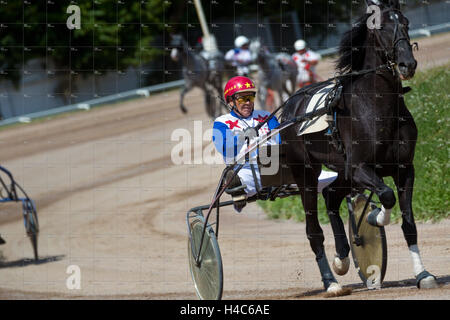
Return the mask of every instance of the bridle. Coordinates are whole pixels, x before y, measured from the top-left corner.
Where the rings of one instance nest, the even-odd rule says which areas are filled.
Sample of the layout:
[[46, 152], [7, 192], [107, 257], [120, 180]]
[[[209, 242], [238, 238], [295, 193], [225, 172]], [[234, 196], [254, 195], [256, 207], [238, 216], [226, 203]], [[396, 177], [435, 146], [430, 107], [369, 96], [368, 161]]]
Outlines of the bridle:
[[411, 44], [409, 35], [404, 25], [399, 22], [397, 13], [401, 13], [400, 9], [390, 8], [385, 8], [381, 13], [389, 12], [389, 16], [391, 20], [395, 23], [393, 34], [393, 39], [390, 47], [388, 47], [383, 43], [381, 35], [379, 29], [374, 29], [374, 33], [378, 43], [382, 48], [385, 53], [389, 69], [395, 74], [395, 67], [397, 63], [395, 61], [395, 50], [399, 42], [406, 41], [410, 48], [418, 50], [418, 42]]

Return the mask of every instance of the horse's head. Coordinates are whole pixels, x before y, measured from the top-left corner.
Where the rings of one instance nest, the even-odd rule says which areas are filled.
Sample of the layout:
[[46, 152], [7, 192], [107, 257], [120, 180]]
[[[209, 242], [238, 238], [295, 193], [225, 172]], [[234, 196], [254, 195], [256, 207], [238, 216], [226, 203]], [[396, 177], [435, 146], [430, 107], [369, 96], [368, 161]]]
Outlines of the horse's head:
[[252, 60], [256, 60], [258, 56], [258, 53], [261, 47], [261, 42], [259, 38], [255, 38], [251, 40], [249, 47], [250, 53], [251, 51]]
[[180, 52], [184, 50], [185, 42], [185, 41], [182, 35], [178, 34], [175, 34], [171, 35], [171, 40], [170, 45], [172, 48], [170, 56], [171, 56], [172, 60], [177, 61], [179, 60]]
[[249, 47], [252, 56], [252, 60], [256, 62], [261, 65], [267, 64], [270, 62], [271, 58], [271, 54], [269, 50], [262, 40], [259, 37], [252, 40]]
[[369, 31], [373, 33], [386, 56], [388, 61], [391, 65], [396, 67], [401, 79], [406, 80], [413, 77], [417, 66], [417, 62], [414, 57], [413, 52], [413, 47], [410, 42], [410, 38], [408, 33], [409, 25], [408, 19], [404, 16], [400, 10], [400, 5], [398, 0], [366, 0], [368, 5], [375, 5], [381, 10], [373, 12], [380, 15], [379, 26], [368, 27]]
[[183, 48], [185, 41], [182, 35], [178, 34], [172, 34], [171, 36], [171, 40], [170, 45], [175, 48]]

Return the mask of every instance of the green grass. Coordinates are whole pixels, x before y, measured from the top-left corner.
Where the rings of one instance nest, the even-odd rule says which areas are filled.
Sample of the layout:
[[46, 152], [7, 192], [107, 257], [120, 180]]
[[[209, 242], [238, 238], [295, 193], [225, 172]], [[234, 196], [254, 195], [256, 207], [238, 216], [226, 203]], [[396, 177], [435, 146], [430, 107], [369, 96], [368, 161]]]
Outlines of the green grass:
[[[413, 199], [413, 210], [416, 221], [430, 221], [437, 222], [450, 216], [449, 197], [449, 172], [450, 162], [448, 161], [450, 153], [450, 63], [444, 66], [417, 73], [414, 78], [409, 81], [405, 81], [404, 86], [410, 86], [413, 90], [405, 95], [406, 104], [414, 117], [419, 132], [414, 161], [415, 169], [415, 181]], [[296, 221], [305, 221], [305, 214], [299, 195], [273, 201], [257, 201], [271, 219], [292, 219]], [[329, 223], [323, 196], [319, 196], [318, 208], [320, 223]], [[398, 200], [391, 215], [391, 221], [398, 222], [401, 217]], [[348, 217], [347, 207], [344, 202], [341, 206], [341, 216], [345, 221]], [[385, 183], [396, 191], [392, 178], [384, 178]]]

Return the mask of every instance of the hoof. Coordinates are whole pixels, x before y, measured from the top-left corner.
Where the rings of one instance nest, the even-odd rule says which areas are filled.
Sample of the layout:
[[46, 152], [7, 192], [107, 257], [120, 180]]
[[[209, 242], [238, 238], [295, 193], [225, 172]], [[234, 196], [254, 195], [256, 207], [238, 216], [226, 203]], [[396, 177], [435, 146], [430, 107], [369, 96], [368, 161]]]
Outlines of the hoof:
[[185, 107], [181, 106], [180, 108], [183, 114], [186, 114], [187, 113], [187, 109]]
[[332, 297], [337, 297], [341, 296], [350, 295], [351, 293], [351, 289], [349, 288], [341, 288], [343, 287], [339, 284], [335, 282], [334, 282], [330, 284], [330, 285], [327, 289], [326, 294], [325, 292], [325, 297], [329, 298]]
[[423, 271], [423, 272], [416, 276], [417, 282], [417, 287], [420, 289], [431, 289], [438, 288], [438, 283], [437, 285], [436, 277], [426, 271]]
[[341, 260], [337, 255], [336, 255], [334, 258], [332, 265], [334, 272], [338, 275], [342, 276], [346, 274], [348, 272], [350, 264], [350, 260], [348, 256]]

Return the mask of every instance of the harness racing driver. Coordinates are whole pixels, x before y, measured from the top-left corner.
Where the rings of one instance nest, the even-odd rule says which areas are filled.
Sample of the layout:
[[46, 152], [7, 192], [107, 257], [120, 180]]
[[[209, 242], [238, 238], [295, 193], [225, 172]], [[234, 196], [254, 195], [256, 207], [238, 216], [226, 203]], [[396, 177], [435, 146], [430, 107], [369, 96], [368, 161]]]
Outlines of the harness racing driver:
[[[224, 89], [224, 99], [232, 111], [228, 114], [222, 115], [216, 119], [213, 125], [213, 141], [217, 150], [223, 155], [226, 164], [232, 164], [237, 156], [242, 154], [246, 148], [245, 133], [248, 129], [256, 127], [260, 123], [265, 121], [271, 114], [267, 111], [254, 109], [254, 102], [257, 90], [253, 81], [249, 78], [242, 76], [238, 76], [230, 79], [227, 83]], [[246, 204], [246, 198], [253, 196], [257, 193], [257, 189], [255, 185], [255, 179], [260, 187], [261, 181], [259, 169], [256, 160], [257, 154], [255, 150], [249, 157], [249, 162], [245, 162], [243, 166], [228, 187], [229, 193], [235, 198], [243, 198], [243, 201], [235, 201], [234, 206], [239, 213]], [[259, 129], [258, 135], [262, 135], [269, 134], [271, 130], [277, 128], [279, 125], [278, 119], [274, 116]], [[322, 171], [319, 181], [319, 190], [333, 181], [336, 177], [336, 173], [326, 172]], [[278, 134], [269, 139], [264, 145], [281, 144], [280, 135]], [[224, 180], [227, 184], [233, 176], [233, 172], [230, 170]]]
[[224, 59], [234, 67], [236, 67], [236, 71], [237, 75], [242, 76], [246, 76], [250, 73], [249, 66], [252, 62], [252, 56], [249, 47], [250, 42], [248, 38], [244, 36], [238, 36], [235, 40], [234, 45], [235, 43], [235, 48], [228, 51], [225, 55]]
[[298, 70], [297, 81], [299, 88], [309, 85], [318, 81], [319, 78], [315, 71], [315, 67], [321, 59], [321, 55], [307, 48], [306, 42], [300, 38], [294, 43], [294, 47], [296, 51], [292, 56], [292, 59], [296, 62]]

